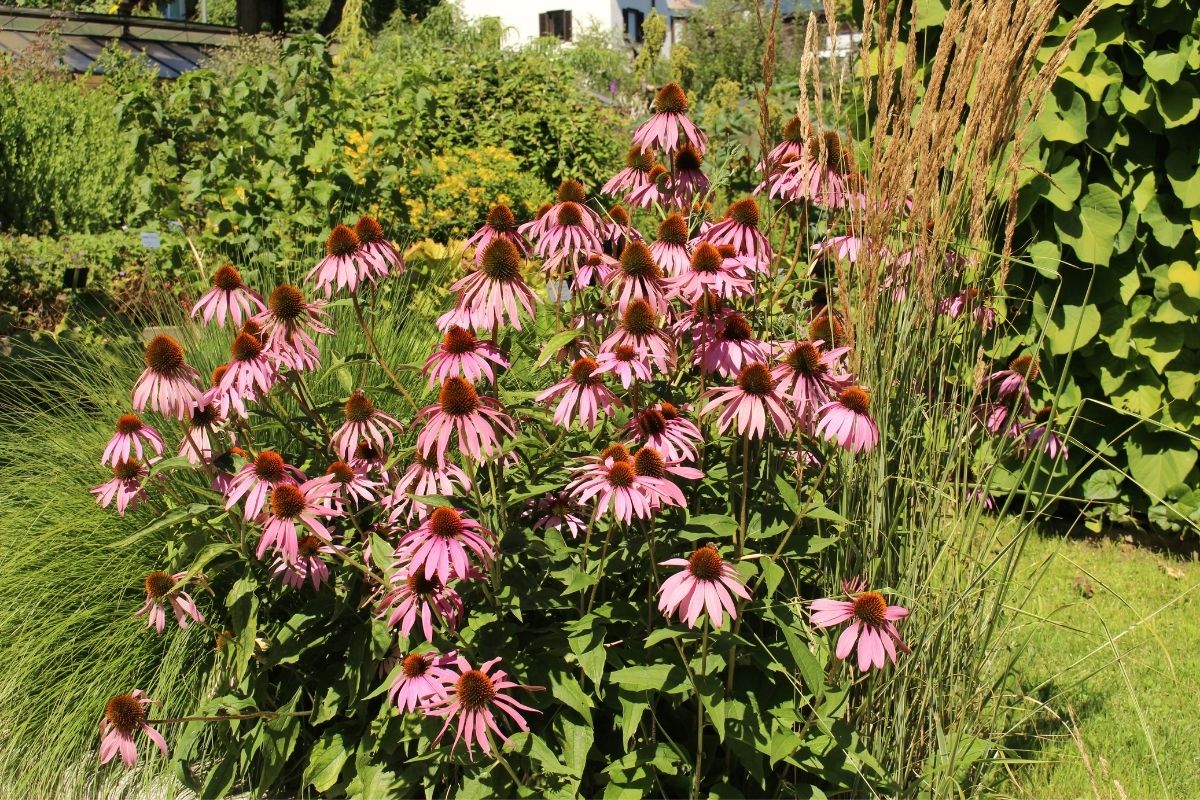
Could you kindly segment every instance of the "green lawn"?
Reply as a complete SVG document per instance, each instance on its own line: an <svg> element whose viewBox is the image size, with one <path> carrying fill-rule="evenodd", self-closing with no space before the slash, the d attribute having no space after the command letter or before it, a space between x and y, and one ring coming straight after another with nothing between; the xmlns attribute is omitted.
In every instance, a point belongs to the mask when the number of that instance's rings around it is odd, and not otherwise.
<svg viewBox="0 0 1200 800"><path fill-rule="evenodd" d="M1022 689L1045 702L1053 713L1044 713L1037 721L1038 734L1025 743L1037 764L1017 771L1010 791L1021 798L1103 798L1200 797L1200 564L1111 541L1085 541L1035 537L1029 543L1022 567L1022 579L1040 578L1026 605L1029 644L1020 660Z"/></svg>

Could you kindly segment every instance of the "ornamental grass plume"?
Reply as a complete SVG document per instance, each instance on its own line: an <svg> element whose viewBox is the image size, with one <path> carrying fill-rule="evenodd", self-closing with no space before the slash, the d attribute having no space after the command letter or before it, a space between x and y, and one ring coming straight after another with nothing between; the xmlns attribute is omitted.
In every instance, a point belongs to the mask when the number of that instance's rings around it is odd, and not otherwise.
<svg viewBox="0 0 1200 800"><path fill-rule="evenodd" d="M193 318L199 314L206 325L215 320L219 327L224 327L227 318L231 320L234 326L240 327L245 320L266 310L266 306L261 296L254 290L246 286L238 270L230 264L224 264L213 273L212 288L200 298L190 311Z"/></svg>
<svg viewBox="0 0 1200 800"><path fill-rule="evenodd" d="M136 744L133 737L138 732L144 733L160 751L164 757L168 755L168 748L161 734L147 723L147 707L159 702L151 699L140 689L135 689L131 692L114 696L108 700L99 724L100 736L100 764L106 764L119 754L126 767L135 767L137 760Z"/></svg>
<svg viewBox="0 0 1200 800"><path fill-rule="evenodd" d="M425 713L431 716L442 716L447 719L433 743L439 742L451 724L457 720L456 734L451 747L452 752L461 738L465 741L469 754L473 753L472 747L475 742L486 753L492 753L490 734L495 734L502 743L508 743L508 738L497 725L495 711L501 711L523 731L529 731L529 726L522 712L541 713L537 710L517 701L508 692L516 688L534 691L542 688L521 685L509 680L506 671L493 669L502 659L496 658L486 662L475 670L463 656L457 656L451 665L444 667L434 667L436 678L441 681L445 693L425 707Z"/></svg>
<svg viewBox="0 0 1200 800"><path fill-rule="evenodd" d="M706 614L713 627L721 629L726 613L731 620L738 618L736 598L750 600L750 595L735 568L721 557L715 546L707 544L695 550L688 558L674 558L659 562L660 566L673 566L684 568L664 580L658 591L660 611L668 618L676 615L691 628L695 627L702 614Z"/></svg>

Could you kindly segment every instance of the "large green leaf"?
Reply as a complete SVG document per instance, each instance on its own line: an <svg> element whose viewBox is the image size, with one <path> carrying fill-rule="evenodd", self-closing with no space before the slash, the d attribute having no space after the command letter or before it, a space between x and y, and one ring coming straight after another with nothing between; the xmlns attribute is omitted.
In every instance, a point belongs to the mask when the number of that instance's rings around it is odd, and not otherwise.
<svg viewBox="0 0 1200 800"><path fill-rule="evenodd" d="M1080 202L1077 212L1056 212L1054 216L1056 228L1062 240L1070 244L1081 261L1105 267L1109 262L1114 249L1114 238L1121 228L1123 217L1119 197L1113 189L1103 184L1092 183Z"/></svg>
<svg viewBox="0 0 1200 800"><path fill-rule="evenodd" d="M1100 310L1093 304L1087 305L1061 305L1054 309L1045 331L1045 344L1050 353L1058 355L1069 353L1086 345L1094 338L1100 329L1101 317Z"/></svg>
<svg viewBox="0 0 1200 800"><path fill-rule="evenodd" d="M1169 432L1138 429L1127 440L1124 447L1132 477L1151 498L1157 500L1165 497L1171 491L1185 482L1197 462L1197 451L1195 446L1183 436Z"/></svg>

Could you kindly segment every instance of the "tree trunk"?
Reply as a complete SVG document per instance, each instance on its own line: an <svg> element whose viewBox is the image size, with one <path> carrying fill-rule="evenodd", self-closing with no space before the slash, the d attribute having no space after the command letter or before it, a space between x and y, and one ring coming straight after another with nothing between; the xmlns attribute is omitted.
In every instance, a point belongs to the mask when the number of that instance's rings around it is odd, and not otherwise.
<svg viewBox="0 0 1200 800"><path fill-rule="evenodd" d="M242 33L256 34L266 30L277 33L283 33L284 27L284 0L237 0L237 26Z"/></svg>
<svg viewBox="0 0 1200 800"><path fill-rule="evenodd" d="M342 20L343 12L346 0L330 0L330 4L325 15L316 30L319 34L327 36L333 32L339 25Z"/></svg>

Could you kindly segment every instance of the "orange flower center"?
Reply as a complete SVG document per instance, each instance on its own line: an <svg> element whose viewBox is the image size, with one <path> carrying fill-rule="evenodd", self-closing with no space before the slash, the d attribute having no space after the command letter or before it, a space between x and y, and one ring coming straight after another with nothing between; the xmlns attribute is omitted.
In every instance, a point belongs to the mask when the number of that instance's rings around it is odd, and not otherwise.
<svg viewBox="0 0 1200 800"><path fill-rule="evenodd" d="M354 232L361 243L366 244L378 243L386 241L386 235L380 223L372 216L364 215L359 218L354 228Z"/></svg>
<svg viewBox="0 0 1200 800"><path fill-rule="evenodd" d="M115 477L121 480L131 480L139 476L141 468L141 464L139 460L133 456L128 459L119 461L112 467L112 472Z"/></svg>
<svg viewBox="0 0 1200 800"><path fill-rule="evenodd" d="M268 300L268 305L273 315L284 322L291 322L297 319L304 313L305 307L304 296L298 288L289 284L281 284L273 290Z"/></svg>
<svg viewBox="0 0 1200 800"><path fill-rule="evenodd" d="M381 460L380 453L372 443L366 440L361 440L355 448L354 458L358 460L372 462Z"/></svg>
<svg viewBox="0 0 1200 800"><path fill-rule="evenodd" d="M323 543L321 539L315 535L309 534L298 541L297 548L298 557L313 558L318 556L319 550Z"/></svg>
<svg viewBox="0 0 1200 800"><path fill-rule="evenodd" d="M428 671L429 663L423 654L415 653L411 653L404 658L402 662L402 671L405 677L410 678L414 678L422 676Z"/></svg>
<svg viewBox="0 0 1200 800"><path fill-rule="evenodd" d="M696 171L700 169L702 165L702 158L699 152L694 146L689 143L683 143L674 154L674 163L676 171Z"/></svg>
<svg viewBox="0 0 1200 800"><path fill-rule="evenodd" d="M585 191L583 185L580 181L572 179L568 179L561 182L557 194L557 203L581 203L585 202Z"/></svg>
<svg viewBox="0 0 1200 800"><path fill-rule="evenodd" d="M344 417L347 421L359 423L369 420L374 413L375 408L371 400L360 390L353 393L344 404Z"/></svg>
<svg viewBox="0 0 1200 800"><path fill-rule="evenodd" d="M498 204L491 209L488 213L485 221L487 226L501 233L506 233L514 231L517 227L515 216L509 207L503 204Z"/></svg>
<svg viewBox="0 0 1200 800"><path fill-rule="evenodd" d="M169 574L163 571L153 571L147 575L144 582L145 590L148 597L154 600L158 600L166 596L174 584L174 581Z"/></svg>
<svg viewBox="0 0 1200 800"><path fill-rule="evenodd" d="M283 483L275 487L271 492L270 501L271 510L274 515L282 519L293 519L301 514L306 506L305 498L300 488L293 484Z"/></svg>
<svg viewBox="0 0 1200 800"><path fill-rule="evenodd" d="M474 351L477 341L473 333L458 326L451 326L446 332L442 346L444 351L453 355L460 355Z"/></svg>
<svg viewBox="0 0 1200 800"><path fill-rule="evenodd" d="M335 481L342 484L349 484L354 480L355 476L354 470L344 461L339 459L332 462L326 471L326 475L332 475Z"/></svg>
<svg viewBox="0 0 1200 800"><path fill-rule="evenodd" d="M853 411L859 414L868 414L870 403L870 396L867 391L859 387L850 387L841 391L839 398L840 404Z"/></svg>
<svg viewBox="0 0 1200 800"><path fill-rule="evenodd" d="M602 380L598 378L593 378L593 374L598 367L597 362L591 358L585 357L575 361L571 368L570 373L572 379L575 383L586 386L599 384Z"/></svg>
<svg viewBox="0 0 1200 800"><path fill-rule="evenodd" d="M666 402L662 402L660 405L661 414L666 421L675 420L679 415L678 409L672 403Z"/></svg>
<svg viewBox="0 0 1200 800"><path fill-rule="evenodd" d="M638 415L637 420L639 431L643 437L649 437L659 435L665 432L667 425L666 417L658 410L651 408L647 408Z"/></svg>
<svg viewBox="0 0 1200 800"><path fill-rule="evenodd" d="M494 281L509 282L517 280L520 276L520 254L515 245L506 238L499 237L494 239L485 247L479 268L482 273Z"/></svg>
<svg viewBox="0 0 1200 800"><path fill-rule="evenodd" d="M110 698L106 705L105 712L106 719L112 727L122 734L128 736L133 734L144 722L146 718L144 707L140 701L131 694L122 694Z"/></svg>
<svg viewBox="0 0 1200 800"><path fill-rule="evenodd" d="M568 226L578 226L582 224L583 220L583 213L581 207L577 204L573 202L566 202L561 204L557 213L557 221L559 225Z"/></svg>
<svg viewBox="0 0 1200 800"><path fill-rule="evenodd" d="M217 407L211 403L203 406L194 408L191 414L190 423L190 428L207 428L213 425L219 419L219 411Z"/></svg>
<svg viewBox="0 0 1200 800"><path fill-rule="evenodd" d="M406 586L410 592L419 595L430 595L437 591L441 586L440 582L436 577L427 579L424 575L423 570L418 570L406 578Z"/></svg>
<svg viewBox="0 0 1200 800"><path fill-rule="evenodd" d="M455 690L456 697L464 710L469 711L482 709L491 705L495 698L496 692L493 682L488 676L481 671L472 669L462 674L456 681Z"/></svg>
<svg viewBox="0 0 1200 800"><path fill-rule="evenodd" d="M243 281L237 269L229 264L224 264L215 271L212 282L213 286L218 289L228 291L238 289L243 287Z"/></svg>
<svg viewBox="0 0 1200 800"><path fill-rule="evenodd" d="M1038 361L1029 355L1023 355L1014 359L1010 362L1009 369L1025 378L1028 381L1035 381L1040 373L1040 365Z"/></svg>
<svg viewBox="0 0 1200 800"><path fill-rule="evenodd" d="M256 457L254 463L254 471L257 477L265 481L274 483L283 480L285 476L285 463L280 454L271 450L265 450Z"/></svg>
<svg viewBox="0 0 1200 800"><path fill-rule="evenodd" d="M654 98L654 106L657 113L686 113L688 109L688 102L686 94L678 83L670 82L661 87Z"/></svg>
<svg viewBox="0 0 1200 800"><path fill-rule="evenodd" d="M700 295L693 303L692 308L694 313L699 316L711 319L719 314L723 309L724 304L720 297L715 291L709 290Z"/></svg>
<svg viewBox="0 0 1200 800"><path fill-rule="evenodd" d="M127 435L135 433L139 431L143 428L143 424L138 415L134 414L124 414L119 417L115 426L116 432Z"/></svg>
<svg viewBox="0 0 1200 800"><path fill-rule="evenodd" d="M431 534L444 539L456 538L461 535L464 529L461 516L456 510L446 507L437 507L430 515L429 521Z"/></svg>
<svg viewBox="0 0 1200 800"><path fill-rule="evenodd" d="M185 362L183 349L176 340L169 336L160 334L153 337L145 349L144 360L146 366L153 372L160 375L172 375L183 366Z"/></svg>
<svg viewBox="0 0 1200 800"><path fill-rule="evenodd" d="M445 380L439 394L439 403L443 412L449 415L458 417L470 415L476 411L480 405L478 395L472 384L460 377L450 377Z"/></svg>
<svg viewBox="0 0 1200 800"><path fill-rule="evenodd" d="M783 131L783 137L785 141L795 144L803 144L805 139L804 130L804 124L799 116L794 116L785 123Z"/></svg>
<svg viewBox="0 0 1200 800"><path fill-rule="evenodd" d="M714 547L710 545L706 545L695 550L688 560L688 570L697 579L703 581L713 581L718 579L722 574L723 559Z"/></svg>
<svg viewBox="0 0 1200 800"><path fill-rule="evenodd" d="M815 377L828 371L828 365L822 362L819 350L810 342L805 341L795 344L789 352L785 360L787 365L795 372L811 377Z"/></svg>
<svg viewBox="0 0 1200 800"><path fill-rule="evenodd" d="M620 258L620 264L623 274L630 278L656 278L661 277L661 272L648 247L644 242L637 240L629 242L625 247Z"/></svg>
<svg viewBox="0 0 1200 800"><path fill-rule="evenodd" d="M620 204L615 204L607 211L613 222L622 226L629 226L631 221L629 214Z"/></svg>
<svg viewBox="0 0 1200 800"><path fill-rule="evenodd" d="M707 242L701 242L692 254L691 263L692 270L697 273L712 274L718 272L724 260L723 256L715 246Z"/></svg>
<svg viewBox="0 0 1200 800"><path fill-rule="evenodd" d="M635 474L633 466L628 461L617 461L608 468L608 480L614 486L620 488L626 488L632 486L635 479Z"/></svg>
<svg viewBox="0 0 1200 800"><path fill-rule="evenodd" d="M636 475L641 476L661 479L667 476L665 462L661 454L655 448L644 447L637 452L634 458L633 464Z"/></svg>
<svg viewBox="0 0 1200 800"><path fill-rule="evenodd" d="M632 146L627 152L625 161L626 167L644 171L648 171L654 163L654 155L652 151L643 150L636 146Z"/></svg>
<svg viewBox="0 0 1200 800"><path fill-rule="evenodd" d="M826 310L821 312L809 325L809 334L812 339L820 339L827 343L837 344L845 342L845 330L840 321Z"/></svg>
<svg viewBox="0 0 1200 800"><path fill-rule="evenodd" d="M647 301L641 299L636 299L627 306L621 322L624 331L633 336L645 336L654 332L657 328L658 315Z"/></svg>
<svg viewBox="0 0 1200 800"><path fill-rule="evenodd" d="M234 361L247 362L255 360L262 353L264 346L260 339L248 333L238 333L231 344L230 351Z"/></svg>
<svg viewBox="0 0 1200 800"><path fill-rule="evenodd" d="M744 317L739 314L728 317L725 321L720 334L720 338L725 341L746 341L752 338L752 330L750 325Z"/></svg>
<svg viewBox="0 0 1200 800"><path fill-rule="evenodd" d="M636 356L636 351L631 345L619 345L614 349L614 354L618 361L627 362L635 360Z"/></svg>
<svg viewBox="0 0 1200 800"><path fill-rule="evenodd" d="M775 388L776 382L772 377L767 367L760 363L754 363L742 368L737 378L737 385L746 393L753 396L761 397L771 393Z"/></svg>
<svg viewBox="0 0 1200 800"><path fill-rule="evenodd" d="M346 256L351 255L359 249L361 243L355 231L346 225L339 224L334 227L328 237L325 244L327 256Z"/></svg>
<svg viewBox="0 0 1200 800"><path fill-rule="evenodd" d="M663 220L658 229L657 237L659 241L673 245L682 246L687 244L689 231L687 223L683 216L679 214L672 214Z"/></svg>
<svg viewBox="0 0 1200 800"><path fill-rule="evenodd" d="M727 217L732 219L742 225L753 228L757 228L760 220L760 212L756 201L752 198L745 198L732 204L727 211Z"/></svg>
<svg viewBox="0 0 1200 800"><path fill-rule="evenodd" d="M611 444L601 452L599 458L602 463L610 459L615 462L630 462L630 455L628 449L622 444Z"/></svg>
<svg viewBox="0 0 1200 800"><path fill-rule="evenodd" d="M886 619L887 604L883 596L879 592L869 591L857 595L853 601L853 613L856 619L872 627L881 627Z"/></svg>

